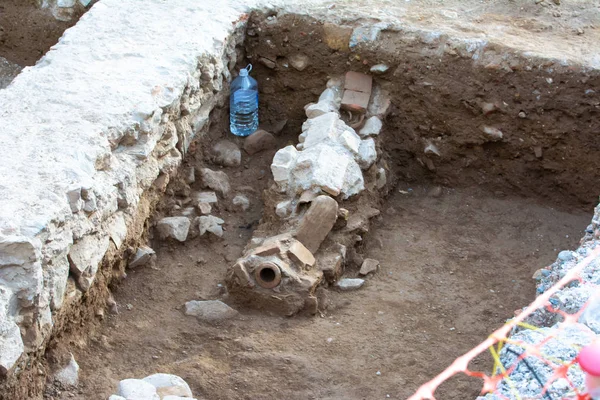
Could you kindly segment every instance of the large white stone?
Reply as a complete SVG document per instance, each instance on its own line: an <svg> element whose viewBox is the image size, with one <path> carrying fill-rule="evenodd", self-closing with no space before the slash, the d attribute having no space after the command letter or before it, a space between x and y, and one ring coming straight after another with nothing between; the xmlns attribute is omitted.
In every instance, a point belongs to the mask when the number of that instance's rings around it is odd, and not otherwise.
<svg viewBox="0 0 600 400"><path fill-rule="evenodd" d="M155 386L150 383L143 380L137 379L127 379L119 381L118 394L119 395L126 398L126 400L160 400L160 396L158 394Z"/></svg>
<svg viewBox="0 0 600 400"><path fill-rule="evenodd" d="M308 148L325 141L335 142L339 133L338 130L338 125L340 121L338 113L329 112L312 119L310 125L307 125L304 135L304 149Z"/></svg>
<svg viewBox="0 0 600 400"><path fill-rule="evenodd" d="M162 400L167 396L178 396L184 398L191 398L193 395L189 386L183 379L178 376L164 373L157 373L144 378L143 381L150 383L155 387Z"/></svg>
<svg viewBox="0 0 600 400"><path fill-rule="evenodd" d="M297 149L293 145L289 145L284 148L279 150L275 155L272 163L271 168L275 182L281 186L286 187L288 180L289 180L291 171L294 166L299 153Z"/></svg>
<svg viewBox="0 0 600 400"><path fill-rule="evenodd" d="M341 193L347 166L352 160L348 155L338 150L333 146L321 143L304 150L299 154L296 164L293 169L292 175L295 191L298 192L313 188L318 188L325 192L335 196Z"/></svg>

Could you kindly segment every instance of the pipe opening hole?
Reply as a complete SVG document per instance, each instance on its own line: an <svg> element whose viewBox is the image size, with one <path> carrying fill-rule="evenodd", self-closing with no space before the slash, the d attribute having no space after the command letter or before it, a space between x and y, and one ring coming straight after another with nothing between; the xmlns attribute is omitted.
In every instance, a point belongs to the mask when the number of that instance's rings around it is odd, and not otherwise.
<svg viewBox="0 0 600 400"><path fill-rule="evenodd" d="M274 270L271 268L262 268L259 274L261 280L265 282L269 283L273 282L276 278L276 274Z"/></svg>
<svg viewBox="0 0 600 400"><path fill-rule="evenodd" d="M258 285L264 288L273 288L279 285L281 281L281 272L279 268L276 264L270 263L265 263L256 270L254 274Z"/></svg>

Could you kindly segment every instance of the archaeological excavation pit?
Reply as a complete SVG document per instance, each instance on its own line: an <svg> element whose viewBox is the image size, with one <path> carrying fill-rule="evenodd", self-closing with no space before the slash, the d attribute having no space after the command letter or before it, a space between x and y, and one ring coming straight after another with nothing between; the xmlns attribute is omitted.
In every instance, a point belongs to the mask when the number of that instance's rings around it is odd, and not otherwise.
<svg viewBox="0 0 600 400"><path fill-rule="evenodd" d="M482 31L475 26L487 21L498 28L508 26L498 15L520 19L518 10L483 8L463 20L440 6L387 5L373 15L370 5L329 4L225 5L216 11L206 5L180 0L145 4L100 0L34 67L24 70L0 95L6 132L0 135L6 161L0 168L0 399L104 399L127 392L122 380L164 373L183 378L196 399L405 399L549 288L553 271L580 260L596 239L597 217L591 214L598 198L599 75L592 46L595 30L540 49L525 38L528 27ZM260 132L243 139L229 133L229 84L249 62L259 86ZM436 393L438 399L477 398L483 381L460 376L443 383ZM469 367L489 373L494 366L491 356L475 357ZM566 296L564 310L582 305ZM548 16L536 14L536 25L545 26ZM546 9L566 13L571 9L552 5ZM565 394L556 386L551 396Z"/></svg>

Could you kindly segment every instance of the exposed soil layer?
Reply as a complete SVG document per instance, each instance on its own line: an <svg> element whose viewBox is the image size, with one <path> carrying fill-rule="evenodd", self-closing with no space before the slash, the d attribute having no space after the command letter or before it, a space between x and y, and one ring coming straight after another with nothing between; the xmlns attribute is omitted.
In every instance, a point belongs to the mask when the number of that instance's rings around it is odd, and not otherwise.
<svg viewBox="0 0 600 400"><path fill-rule="evenodd" d="M109 316L103 325L93 332L88 346L77 342L76 358L82 368L80 392L63 394L57 398L104 398L113 393L119 380L128 377L141 377L158 371L174 373L186 379L198 397L213 399L348 399L405 398L421 384L448 365L454 358L473 347L532 298L535 290L531 275L536 269L551 263L560 249L575 247L590 214L581 212L565 213L534 201L515 197L498 198L483 191L445 189L440 197L431 196L427 187L400 187L409 195L395 190L365 245L366 256L380 260L381 268L360 291L347 293L329 292L329 308L322 318L268 316L259 311L241 309L241 318L221 326L206 325L182 313L184 302L195 299L227 299L221 286L226 268L240 253L251 233L243 226L257 216L258 203L248 214L221 213L227 224L225 240L193 239L184 244L163 244L159 246L157 268L132 271L115 293L121 314ZM458 379L442 386L440 399L474 398L480 387L476 380ZM475 367L490 372L489 360L483 359ZM246 177L242 175L234 183L241 185ZM251 159L248 171L258 168Z"/></svg>
<svg viewBox="0 0 600 400"><path fill-rule="evenodd" d="M74 15L70 21L59 21L54 18L49 9L42 9L36 6L33 0L3 0L0 6L0 56L21 66L30 66L35 64L40 57L48 51L50 47L57 43L65 30L74 25L81 15Z"/></svg>
<svg viewBox="0 0 600 400"><path fill-rule="evenodd" d="M459 48L454 49L449 36L432 34L429 43L414 33L391 28L381 30L378 39L358 46L352 52L334 50L328 46L326 30L322 21L295 15L278 15L275 24L273 15L254 14L249 23L246 50L260 79L261 105L273 115L284 114L290 119L289 125L298 130L304 118L302 110L307 101L315 101L328 78L350 70L368 73L372 65L383 63L390 68L384 73L374 77L375 81L391 94L393 108L384 124L386 149L394 161L390 168L397 170L404 179L414 182L428 181L452 187L486 186L489 190L545 198L553 202L574 205L589 210L597 201L600 164L596 155L600 147L596 134L600 128L600 94L591 89L600 85L600 73L576 65L566 66L556 62L521 55L500 44L488 44L487 52L467 57ZM307 69L297 71L289 65L289 58L299 53L305 53L310 59ZM502 132L502 139L488 138L484 132L487 127ZM439 155L423 153L428 144L436 145ZM346 31L366 21L348 21ZM345 38L343 30L336 34ZM261 59L272 60L265 64Z"/></svg>

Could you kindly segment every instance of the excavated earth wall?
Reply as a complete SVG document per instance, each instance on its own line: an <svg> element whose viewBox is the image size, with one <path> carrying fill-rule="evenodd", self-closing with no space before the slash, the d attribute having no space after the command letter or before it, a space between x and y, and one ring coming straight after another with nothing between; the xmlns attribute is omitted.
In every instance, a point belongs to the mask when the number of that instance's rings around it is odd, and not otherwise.
<svg viewBox="0 0 600 400"><path fill-rule="evenodd" d="M431 179L450 185L486 184L492 189L532 193L578 204L596 202L599 162L596 156L598 124L600 73L592 58L559 51L547 54L534 53L527 42L517 46L504 46L498 37L474 37L465 32L426 29L404 24L392 15L375 20L366 17L365 10L334 12L321 2L284 5L226 2L218 6L186 0L130 2L101 0L33 67L27 68L0 94L2 162L0 166L0 353L0 398L38 398L45 370L43 355L48 342L66 332L84 331L95 310L104 306L112 279L122 276L129 257L144 240L149 216L193 140L200 140L210 123L210 111L225 104L232 71L242 65L244 52L255 65L261 84L261 107L271 115L284 114L299 129L306 97L320 93L329 77L350 70L374 74L378 87L389 93L393 105L384 129L386 170L408 180ZM300 53L308 57L309 66L300 72L289 67L289 58ZM247 22L251 9L263 9Z"/></svg>

